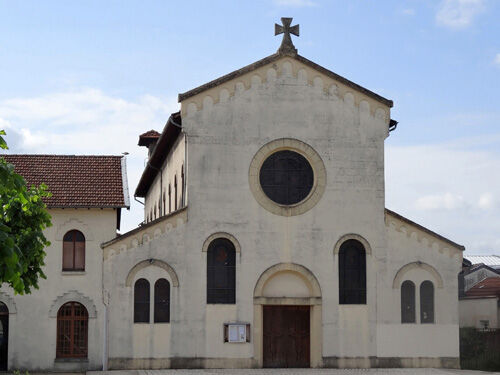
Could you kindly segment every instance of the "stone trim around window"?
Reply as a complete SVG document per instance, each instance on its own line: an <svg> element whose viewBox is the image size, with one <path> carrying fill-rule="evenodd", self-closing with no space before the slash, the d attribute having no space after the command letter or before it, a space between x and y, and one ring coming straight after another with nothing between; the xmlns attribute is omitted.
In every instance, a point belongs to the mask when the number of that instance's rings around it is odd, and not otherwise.
<svg viewBox="0 0 500 375"><path fill-rule="evenodd" d="M324 193L326 185L326 170L323 161L317 152L310 146L305 143L295 139L287 138L282 138L270 142L261 147L252 159L249 169L249 181L250 189L255 198L260 205L271 213L282 216L294 216L302 214L308 211L318 203ZM262 189L260 182L260 169L265 160L272 154L282 150L290 150L298 153L305 157L312 167L314 174L314 184L308 196L300 202L292 205L281 205L269 199Z"/></svg>

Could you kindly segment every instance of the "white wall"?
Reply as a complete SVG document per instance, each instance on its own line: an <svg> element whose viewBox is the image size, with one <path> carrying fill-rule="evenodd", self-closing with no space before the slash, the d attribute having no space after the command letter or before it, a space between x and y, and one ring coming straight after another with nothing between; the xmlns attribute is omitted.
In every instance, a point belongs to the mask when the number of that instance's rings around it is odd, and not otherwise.
<svg viewBox="0 0 500 375"><path fill-rule="evenodd" d="M481 323L481 320L485 320L489 321L489 328L500 328L500 323L498 319L500 309L497 297L488 297L484 298L479 298L461 299L459 302L460 327L466 327L485 328Z"/></svg>
<svg viewBox="0 0 500 375"><path fill-rule="evenodd" d="M39 281L39 290L33 290L32 294L15 296L10 288L3 286L1 291L12 298L18 313L10 315L9 330L9 369L52 370L79 369L83 368L98 369L102 366L103 305L102 300L102 254L101 243L114 237L116 232L116 211L112 209L53 209L49 211L52 217L52 227L46 229L45 234L51 244L46 250L44 272L48 279ZM49 316L51 309L57 311L62 304L66 293L84 298L88 312L93 310L97 312L96 318L89 318L88 341L88 362L55 361L56 355L56 332L57 318ZM62 272L62 240L65 233L73 229L81 231L86 238L85 261L85 272Z"/></svg>
<svg viewBox="0 0 500 375"><path fill-rule="evenodd" d="M148 223L151 212L153 220L164 215L175 211L175 185L174 187L175 178L177 178L177 208L181 208L183 204L182 199L182 183L181 172L183 167L185 168L185 136L181 133L174 144L161 169L161 173L157 174L145 198L145 219ZM170 184L171 190L171 202L169 211L169 206L168 189ZM165 203L163 206L163 194L165 197ZM160 213L160 204L162 208Z"/></svg>

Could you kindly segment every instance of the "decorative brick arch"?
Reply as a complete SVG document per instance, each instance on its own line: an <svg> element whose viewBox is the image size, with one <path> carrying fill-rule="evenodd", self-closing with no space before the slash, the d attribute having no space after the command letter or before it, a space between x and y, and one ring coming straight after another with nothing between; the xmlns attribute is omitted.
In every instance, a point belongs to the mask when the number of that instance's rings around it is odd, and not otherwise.
<svg viewBox="0 0 500 375"><path fill-rule="evenodd" d="M395 289L400 287L402 281L405 274L409 271L415 269L422 269L426 271L432 275L436 283L438 288L443 288L443 280L441 276L437 270L432 266L426 263L419 261L415 261L417 262L412 262L405 265L398 270L394 278L392 287Z"/></svg>
<svg viewBox="0 0 500 375"><path fill-rule="evenodd" d="M167 263L161 260L152 258L150 259L144 260L136 264L129 272L126 278L125 286L129 287L132 286L132 283L136 274L141 270L147 267L152 266L158 267L164 269L169 275L171 279L172 285L174 287L179 287L179 282L178 277L174 269Z"/></svg>
<svg viewBox="0 0 500 375"><path fill-rule="evenodd" d="M343 235L339 238L335 245L334 250L334 254L338 254L341 246L345 241L353 239L358 241L362 244L365 249L366 254L372 254L372 250L370 245L368 241L363 237L360 235L352 233L351 233Z"/></svg>
<svg viewBox="0 0 500 375"><path fill-rule="evenodd" d="M87 310L89 318L97 318L97 311L96 307L91 298L87 297L81 293L75 290L71 290L61 296L58 296L53 302L49 311L49 317L53 318L57 318L57 314L61 306L68 302L77 302L83 305Z"/></svg>
<svg viewBox="0 0 500 375"><path fill-rule="evenodd" d="M69 218L67 221L57 226L56 233L56 241L63 241L63 238L66 233L71 230L77 230L83 233L86 241L92 241L94 240L92 232L87 224L83 221L79 219L75 218Z"/></svg>
<svg viewBox="0 0 500 375"><path fill-rule="evenodd" d="M236 253L241 253L241 247L237 239L232 235L228 233L224 232L218 232L209 236L204 242L202 249L203 252L207 252L209 246L212 241L218 238L223 238L227 239L232 242L235 248Z"/></svg>
<svg viewBox="0 0 500 375"><path fill-rule="evenodd" d="M17 312L16 304L15 303L13 298L9 295L3 292L0 292L0 302L4 303L7 306L9 314L16 314Z"/></svg>

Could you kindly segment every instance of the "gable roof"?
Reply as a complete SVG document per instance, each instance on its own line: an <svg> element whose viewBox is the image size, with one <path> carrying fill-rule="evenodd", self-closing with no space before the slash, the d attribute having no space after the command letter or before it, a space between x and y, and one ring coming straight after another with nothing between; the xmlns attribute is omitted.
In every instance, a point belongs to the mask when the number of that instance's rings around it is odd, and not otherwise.
<svg viewBox="0 0 500 375"><path fill-rule="evenodd" d="M5 158L7 162L13 164L15 172L23 176L28 186L46 184L53 196L43 199L48 208L115 208L130 207L125 162L124 156L96 156L64 155L6 154L0 156Z"/></svg>
<svg viewBox="0 0 500 375"><path fill-rule="evenodd" d="M285 56L295 59L302 63L343 84L366 95L371 98L380 102L389 107L393 107L393 101L385 98L325 68L317 64L298 54L286 54L278 52L244 67L218 78L184 93L180 93L178 96L178 101L181 102L195 95L212 88L239 77L245 74L261 67L275 62Z"/></svg>
<svg viewBox="0 0 500 375"><path fill-rule="evenodd" d="M500 297L500 277L490 277L483 280L475 285L465 293L465 297L488 297L493 296Z"/></svg>
<svg viewBox="0 0 500 375"><path fill-rule="evenodd" d="M158 132L154 130L149 130L139 136L139 140L138 145L141 146L147 146L151 143L156 141L160 136L161 134Z"/></svg>
<svg viewBox="0 0 500 375"><path fill-rule="evenodd" d="M496 255L464 255L464 259L465 258L470 261L473 265L482 263L492 268L494 268L498 270L500 269L500 256Z"/></svg>
<svg viewBox="0 0 500 375"><path fill-rule="evenodd" d="M397 213L386 208L385 213L394 217L410 225L415 227L420 230L442 241L447 243L453 247L463 251L465 250L465 247L431 230L401 215L397 214Z"/></svg>
<svg viewBox="0 0 500 375"><path fill-rule="evenodd" d="M156 143L147 163L134 194L135 197L145 197L158 172L174 144L181 131L182 125L182 120L180 112L175 112L169 118L161 134Z"/></svg>

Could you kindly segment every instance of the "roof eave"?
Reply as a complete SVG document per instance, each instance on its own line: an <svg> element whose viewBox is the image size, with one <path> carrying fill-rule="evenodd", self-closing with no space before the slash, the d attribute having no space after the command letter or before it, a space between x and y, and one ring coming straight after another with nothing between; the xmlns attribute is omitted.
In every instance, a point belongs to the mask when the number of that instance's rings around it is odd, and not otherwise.
<svg viewBox="0 0 500 375"><path fill-rule="evenodd" d="M462 245L458 244L451 240L425 227L389 209L385 208L386 213L387 213L411 225L412 225L429 234L449 244L455 248L461 250L461 251L465 251L465 247Z"/></svg>

